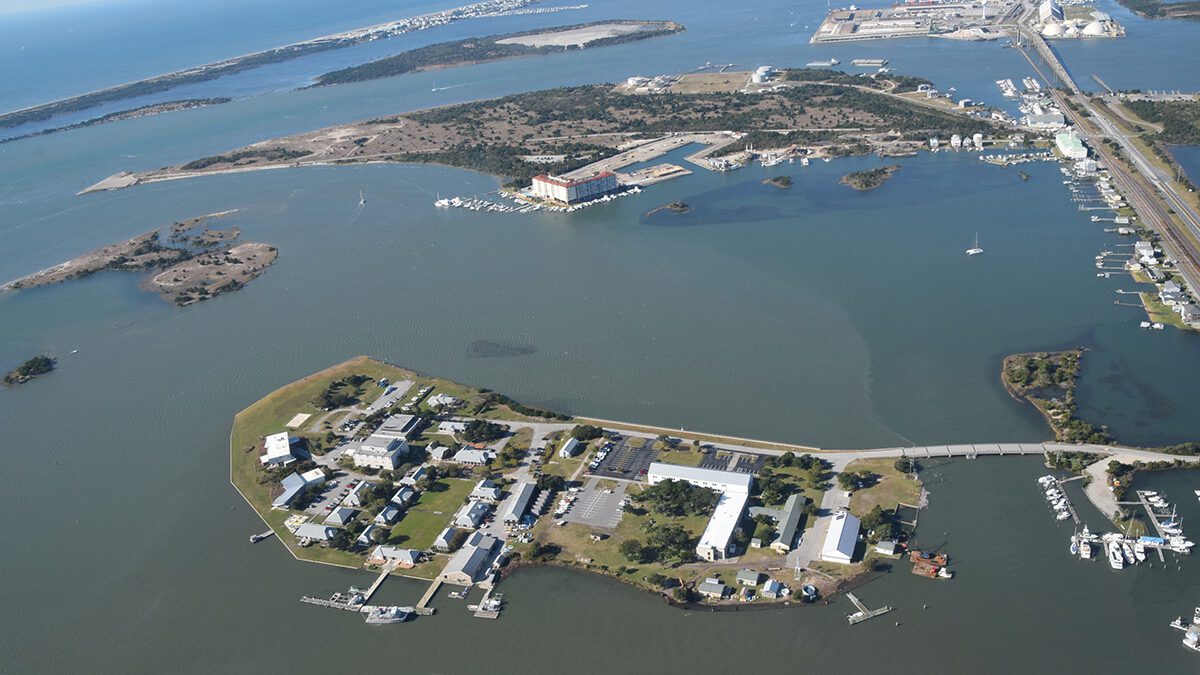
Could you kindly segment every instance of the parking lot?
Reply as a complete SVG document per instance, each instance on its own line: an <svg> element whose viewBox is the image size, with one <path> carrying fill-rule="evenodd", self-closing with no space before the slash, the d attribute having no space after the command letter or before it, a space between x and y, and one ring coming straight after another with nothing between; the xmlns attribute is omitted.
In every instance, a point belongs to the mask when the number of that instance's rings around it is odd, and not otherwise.
<svg viewBox="0 0 1200 675"><path fill-rule="evenodd" d="M598 486L598 481L593 479L577 493L577 499L568 512L562 516L562 520L592 527L611 529L616 527L624 515L620 503L624 497L624 484L619 484L615 489L607 490Z"/></svg>
<svg viewBox="0 0 1200 675"><path fill-rule="evenodd" d="M627 438L623 437L613 441L606 457L591 474L597 476L615 478L627 480L636 480L643 476L648 469L650 464L657 459L658 451L653 449L653 442L649 440L640 448L636 448L630 445Z"/></svg>

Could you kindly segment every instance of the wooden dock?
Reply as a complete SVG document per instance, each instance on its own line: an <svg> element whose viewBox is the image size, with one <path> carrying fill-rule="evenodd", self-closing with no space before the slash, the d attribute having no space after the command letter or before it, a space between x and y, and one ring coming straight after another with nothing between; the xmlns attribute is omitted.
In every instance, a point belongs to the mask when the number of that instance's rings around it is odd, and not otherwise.
<svg viewBox="0 0 1200 675"><path fill-rule="evenodd" d="M262 540L274 535L275 533L273 529L270 529L262 533L251 535L250 539L250 543L256 543Z"/></svg>
<svg viewBox="0 0 1200 675"><path fill-rule="evenodd" d="M419 601L415 608L420 614L422 609L423 610L429 609L432 614L432 608L428 608L428 605L436 595L443 582L440 578L434 580Z"/></svg>
<svg viewBox="0 0 1200 675"><path fill-rule="evenodd" d="M1067 496L1063 487L1065 483L1074 480L1082 479L1082 476L1077 476L1072 478L1064 480L1060 479L1055 479L1055 484L1063 492L1063 498L1066 502L1067 509L1071 518L1076 525L1081 524L1081 521L1071 499Z"/></svg>
<svg viewBox="0 0 1200 675"><path fill-rule="evenodd" d="M365 592L363 595L364 603L369 602L371 598L394 569L394 566L390 564L385 564L381 572L377 578Z"/></svg>
<svg viewBox="0 0 1200 675"><path fill-rule="evenodd" d="M875 610L871 610L852 593L847 593L846 596L857 609L858 611L852 614L846 615L850 625L854 625L889 612L893 609L889 606L884 606Z"/></svg>

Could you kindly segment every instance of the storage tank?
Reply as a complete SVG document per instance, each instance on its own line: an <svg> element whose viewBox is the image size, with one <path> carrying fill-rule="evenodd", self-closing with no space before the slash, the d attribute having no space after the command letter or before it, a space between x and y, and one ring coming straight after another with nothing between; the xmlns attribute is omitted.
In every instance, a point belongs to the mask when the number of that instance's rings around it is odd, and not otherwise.
<svg viewBox="0 0 1200 675"><path fill-rule="evenodd" d="M1054 22L1050 22L1045 25L1042 30L1043 36L1050 37L1060 37L1064 35L1064 28L1060 23Z"/></svg>

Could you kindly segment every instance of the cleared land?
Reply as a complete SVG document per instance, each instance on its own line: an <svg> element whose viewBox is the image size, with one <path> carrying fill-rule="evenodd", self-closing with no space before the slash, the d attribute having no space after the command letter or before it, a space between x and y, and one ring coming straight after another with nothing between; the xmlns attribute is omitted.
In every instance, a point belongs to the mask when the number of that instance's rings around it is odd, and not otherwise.
<svg viewBox="0 0 1200 675"><path fill-rule="evenodd" d="M520 44L535 47L551 46L562 47L574 46L581 47L598 40L631 34L644 30L648 24L639 23L607 22L599 24L566 29L540 32L529 35L518 36L497 40L498 44Z"/></svg>
<svg viewBox="0 0 1200 675"><path fill-rule="evenodd" d="M750 94L734 91L699 94L661 93L629 93L624 86L592 85L545 90L391 116L266 141L178 166L134 175L133 183L288 166L374 162L433 162L475 170L506 178L515 184L526 184L535 173L565 173L614 154L635 135L646 139L673 134L726 130L742 134L758 148L810 147L829 156L867 152L876 147L891 147L900 141L918 145L931 135L991 133L997 130L993 124L961 114L937 110L898 96L920 80L901 76L871 79L827 71L790 71L777 89ZM550 164L531 163L522 158L530 155L564 157ZM98 184L91 189L116 188L131 182L127 177L114 184Z"/></svg>

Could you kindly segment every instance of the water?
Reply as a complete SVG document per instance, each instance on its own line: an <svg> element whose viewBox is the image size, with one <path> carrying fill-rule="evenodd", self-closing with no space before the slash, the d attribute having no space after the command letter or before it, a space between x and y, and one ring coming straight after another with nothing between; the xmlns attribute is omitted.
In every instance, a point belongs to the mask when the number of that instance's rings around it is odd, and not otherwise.
<svg viewBox="0 0 1200 675"><path fill-rule="evenodd" d="M181 311L136 288L137 275L102 274L83 281L0 297L0 364L15 364L41 350L60 356L59 371L16 390L0 390L0 504L3 540L17 546L0 563L9 586L0 620L0 650L12 671L137 670L276 671L367 664L398 654L416 672L464 672L511 658L515 647L548 671L603 643L605 669L702 668L746 662L730 643L798 646L754 650L756 660L843 669L846 650L865 638L875 649L855 651L866 666L917 661L945 671L1114 670L1152 660L1164 672L1184 672L1194 662L1165 623L1196 602L1195 572L1137 569L1120 574L1068 559L1065 528L1051 521L1035 490L1036 459L960 461L929 472L934 507L922 516L922 540L948 543L960 577L939 585L902 573L885 576L860 593L870 605L893 604L898 613L845 631L845 602L828 608L732 615L685 614L603 579L562 571L523 572L505 584L511 606L499 622L473 621L451 600L440 600L441 615L400 627L369 629L352 617L297 604L298 595L337 591L367 576L293 562L276 542L244 543L262 525L226 481L231 416L269 390L344 358L365 353L570 412L840 447L1045 438L1041 418L1007 398L998 384L999 361L1007 352L1085 345L1081 411L1132 443L1194 439L1200 394L1186 376L1200 366L1195 334L1138 331L1139 311L1111 303L1128 278L1095 279L1091 256L1119 241L1074 209L1053 165L1026 165L1029 181L963 154L905 158L895 179L863 194L836 184L842 173L882 163L870 158L689 176L577 214L495 215L433 208L433 196L484 194L497 186L491 177L441 167L379 166L304 169L171 182L76 198L73 192L112 172L177 163L272 136L407 109L544 87L691 69L705 62L784 65L822 58L881 57L972 98L999 101L993 79L1028 74L1019 56L998 46L923 41L813 48L806 39L824 7L765 2L753 7L675 3L654 13L687 24L684 35L617 47L295 93L263 71L261 91L231 104L0 145L0 279L11 278L178 219L233 208L244 238L278 245L278 264L240 292ZM428 10L360 3L335 22L314 3L265 36L252 17L287 13L264 0L233 19L196 25L214 36L212 46L156 48L128 37L121 12L144 12L140 2L113 6L93 42L59 39L64 48L99 49L113 70L68 77L51 69L50 47L26 69L4 72L20 85L49 80L37 101L296 39ZM645 16L639 4L616 2L551 19L511 18L404 36L411 43L597 18ZM534 345L536 353L514 358L472 358L469 344L482 339ZM663 223L643 213L677 198L696 210ZM389 580L382 599L414 601L422 586ZM1193 475L1151 476L1182 500ZM473 639L451 651L424 648L468 629ZM319 633L338 649L301 648L300 631ZM763 177L786 173L796 180L788 192L760 184ZM1131 74L1147 63L1115 41ZM1167 66L1162 79L1186 83L1192 70ZM1165 41L1192 29L1153 22ZM963 256L978 230L985 255ZM312 76L321 64L309 64L288 76ZM556 639L531 641L552 625Z"/></svg>

